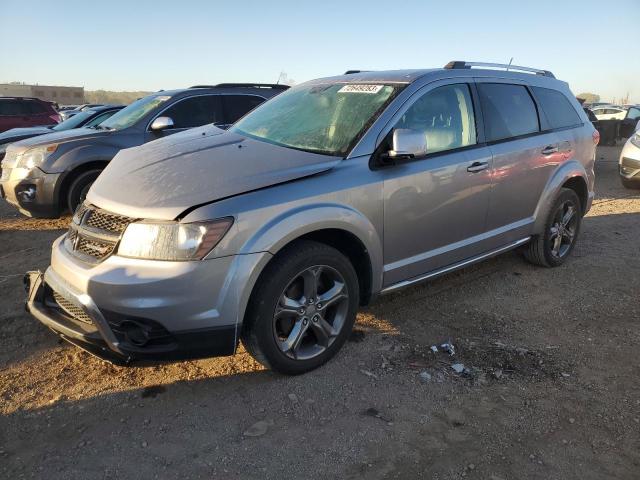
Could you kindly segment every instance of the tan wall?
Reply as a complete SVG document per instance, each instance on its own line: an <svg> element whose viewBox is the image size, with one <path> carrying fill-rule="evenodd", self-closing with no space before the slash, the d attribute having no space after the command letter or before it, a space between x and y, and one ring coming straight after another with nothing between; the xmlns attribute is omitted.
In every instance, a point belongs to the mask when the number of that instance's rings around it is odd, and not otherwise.
<svg viewBox="0 0 640 480"><path fill-rule="evenodd" d="M38 85L0 84L0 95L5 96L16 96L35 97L44 100L55 102L60 105L73 104L79 104L84 103L84 87L65 87Z"/></svg>

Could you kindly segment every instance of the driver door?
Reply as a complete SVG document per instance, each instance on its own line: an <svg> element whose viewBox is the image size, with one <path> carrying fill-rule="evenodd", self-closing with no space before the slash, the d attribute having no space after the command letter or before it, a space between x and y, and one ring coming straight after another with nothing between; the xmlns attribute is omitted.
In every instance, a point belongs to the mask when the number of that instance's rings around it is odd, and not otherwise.
<svg viewBox="0 0 640 480"><path fill-rule="evenodd" d="M386 286L442 268L483 252L480 241L485 228L488 209L492 153L479 139L477 125L480 117L472 97L473 83L439 83L430 85L415 94L405 107L394 117L394 125L389 135L396 129L409 129L423 132L427 140L427 155L422 158L404 161L382 169L384 197L384 285Z"/></svg>

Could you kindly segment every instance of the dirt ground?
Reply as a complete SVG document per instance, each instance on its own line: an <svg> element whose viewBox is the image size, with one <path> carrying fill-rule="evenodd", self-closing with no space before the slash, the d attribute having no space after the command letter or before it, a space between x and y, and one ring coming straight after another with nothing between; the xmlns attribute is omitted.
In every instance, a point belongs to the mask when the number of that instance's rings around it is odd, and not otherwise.
<svg viewBox="0 0 640 480"><path fill-rule="evenodd" d="M33 268L47 268L50 244L68 222L27 220L2 202L0 216L0 478L85 479L264 479L338 478L521 479L640 479L640 208L640 193L622 189L617 178L618 147L601 147L597 164L597 200L585 221L578 245L566 265L556 269L533 268L514 252L425 284L382 298L359 314L355 333L340 354L323 368L299 377L284 377L264 370L244 352L233 357L132 368L116 368L62 342L23 311L22 273ZM449 340L457 347L455 355L430 352L430 346ZM450 365L462 362L468 371L458 375Z"/></svg>

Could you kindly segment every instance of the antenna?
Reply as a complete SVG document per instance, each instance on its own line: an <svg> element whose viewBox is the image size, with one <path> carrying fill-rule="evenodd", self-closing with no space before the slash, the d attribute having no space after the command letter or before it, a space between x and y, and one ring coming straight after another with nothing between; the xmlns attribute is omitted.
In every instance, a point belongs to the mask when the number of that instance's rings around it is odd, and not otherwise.
<svg viewBox="0 0 640 480"><path fill-rule="evenodd" d="M512 56L507 66L506 71L509 71L510 66L511 66L513 61L513 57Z"/></svg>

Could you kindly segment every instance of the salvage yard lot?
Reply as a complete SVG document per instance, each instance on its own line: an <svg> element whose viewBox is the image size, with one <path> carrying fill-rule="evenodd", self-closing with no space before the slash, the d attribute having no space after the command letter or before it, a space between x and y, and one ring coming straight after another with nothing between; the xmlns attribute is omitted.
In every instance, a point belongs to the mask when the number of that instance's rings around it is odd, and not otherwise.
<svg viewBox="0 0 640 480"><path fill-rule="evenodd" d="M50 245L70 220L47 221L26 219L2 202L0 209L0 478L218 478L222 479L327 478L632 479L640 477L640 193L621 188L617 176L618 146L598 149L596 201L585 221L577 246L565 266L550 270L532 267L516 251L431 282L382 298L359 314L355 333L340 354L324 367L300 377L284 377L264 370L243 352L234 357L131 368L114 367L62 342L23 311L22 273L48 265ZM456 347L455 355L430 352L430 346L450 340ZM462 362L471 372L458 376L450 366Z"/></svg>

